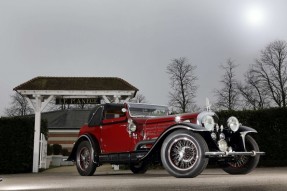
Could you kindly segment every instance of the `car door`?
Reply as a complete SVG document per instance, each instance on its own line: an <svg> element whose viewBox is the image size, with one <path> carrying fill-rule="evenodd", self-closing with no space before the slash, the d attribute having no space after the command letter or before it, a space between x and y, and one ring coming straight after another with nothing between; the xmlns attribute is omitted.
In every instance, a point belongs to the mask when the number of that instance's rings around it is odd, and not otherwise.
<svg viewBox="0 0 287 191"><path fill-rule="evenodd" d="M119 107L115 106L111 107L111 106L107 108L105 108L105 109L103 117L104 117L101 127L101 133L102 137L101 142L103 147L102 152L105 153L110 153L127 152L132 151L131 144L132 140L128 131L127 132L127 127L128 125L126 113L122 111L123 106Z"/></svg>

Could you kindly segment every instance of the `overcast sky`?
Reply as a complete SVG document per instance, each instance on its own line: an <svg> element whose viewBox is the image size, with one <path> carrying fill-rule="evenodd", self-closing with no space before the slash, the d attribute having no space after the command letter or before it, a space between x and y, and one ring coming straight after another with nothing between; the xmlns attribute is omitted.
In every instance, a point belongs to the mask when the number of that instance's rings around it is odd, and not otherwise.
<svg viewBox="0 0 287 191"><path fill-rule="evenodd" d="M267 44L275 40L287 40L287 0L281 0L196 0L76 0L0 0L0 7L0 106L0 116L4 114L4 108L9 106L10 98L14 87L37 76L75 76L120 77L137 87L150 103L168 105L169 80L166 68L173 58L186 57L192 64L197 66L196 72L199 87L196 100L199 106L204 105L206 96L215 101L213 90L220 87L221 72L219 66L225 63L227 58L232 58L238 66L237 71L237 78L242 79L244 73Z"/></svg>

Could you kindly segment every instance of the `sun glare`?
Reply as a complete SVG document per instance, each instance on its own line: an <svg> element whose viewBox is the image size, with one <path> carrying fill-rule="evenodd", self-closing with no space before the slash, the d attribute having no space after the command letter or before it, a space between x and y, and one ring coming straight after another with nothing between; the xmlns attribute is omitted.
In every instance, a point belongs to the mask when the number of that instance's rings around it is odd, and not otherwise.
<svg viewBox="0 0 287 191"><path fill-rule="evenodd" d="M262 7L256 6L252 6L254 7L249 7L246 11L245 15L247 23L252 26L260 26L264 24L265 18L264 11Z"/></svg>

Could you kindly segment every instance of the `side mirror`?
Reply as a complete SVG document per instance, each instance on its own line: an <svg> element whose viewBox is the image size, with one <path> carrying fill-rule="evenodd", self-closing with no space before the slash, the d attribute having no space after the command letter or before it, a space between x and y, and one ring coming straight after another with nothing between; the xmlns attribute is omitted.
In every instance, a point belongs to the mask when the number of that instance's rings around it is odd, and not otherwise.
<svg viewBox="0 0 287 191"><path fill-rule="evenodd" d="M124 113L128 112L127 111L127 109L126 108L122 108L121 112L122 111Z"/></svg>

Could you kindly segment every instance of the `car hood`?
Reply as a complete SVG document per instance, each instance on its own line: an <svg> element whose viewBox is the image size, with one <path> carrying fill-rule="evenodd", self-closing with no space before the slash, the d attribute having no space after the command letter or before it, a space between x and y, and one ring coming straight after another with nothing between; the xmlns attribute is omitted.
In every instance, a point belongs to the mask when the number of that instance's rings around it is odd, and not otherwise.
<svg viewBox="0 0 287 191"><path fill-rule="evenodd" d="M176 118L178 118L181 120L178 122L184 122L188 120L190 121L188 122L196 123L197 117L199 113L189 113L185 114L179 114L166 116L154 117L139 117L141 118L134 117L133 120L138 124L149 124L162 123L171 122L175 122Z"/></svg>

